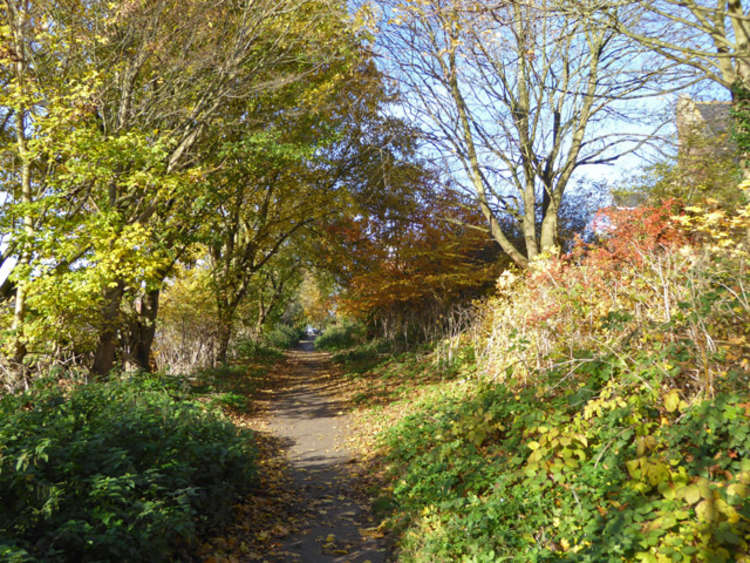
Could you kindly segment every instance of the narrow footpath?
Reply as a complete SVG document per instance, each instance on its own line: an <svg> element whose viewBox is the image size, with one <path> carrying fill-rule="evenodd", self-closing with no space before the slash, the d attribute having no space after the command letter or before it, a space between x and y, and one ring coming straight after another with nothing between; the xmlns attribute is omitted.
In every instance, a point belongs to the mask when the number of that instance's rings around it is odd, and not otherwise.
<svg viewBox="0 0 750 563"><path fill-rule="evenodd" d="M303 341L298 348L287 355L287 372L269 407L268 430L278 438L286 449L287 459L299 506L299 515L302 525L284 539L279 549L263 558L269 561L334 562L365 562L378 563L388 561L384 539L374 531L376 524L369 512L369 502L358 493L349 470L356 462L345 446L350 418L341 402L335 395L336 380L330 372L331 364L328 354L315 352L311 341Z"/></svg>

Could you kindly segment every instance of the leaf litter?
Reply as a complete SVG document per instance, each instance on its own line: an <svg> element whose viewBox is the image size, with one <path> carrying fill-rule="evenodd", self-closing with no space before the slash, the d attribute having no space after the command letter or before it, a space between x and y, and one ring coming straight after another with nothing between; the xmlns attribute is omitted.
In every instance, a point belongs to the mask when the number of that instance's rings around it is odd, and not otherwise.
<svg viewBox="0 0 750 563"><path fill-rule="evenodd" d="M373 518L367 488L373 483L363 478L368 473L347 450L346 442L350 437L348 413L351 409L345 383L335 370L327 354L315 353L308 350L287 353L287 359L270 370L252 394L253 413L231 413L234 423L253 429L257 441L259 485L254 493L235 505L234 523L211 538L201 540L195 559L209 563L230 563L250 561L330 561L374 563L390 560L388 538Z"/></svg>

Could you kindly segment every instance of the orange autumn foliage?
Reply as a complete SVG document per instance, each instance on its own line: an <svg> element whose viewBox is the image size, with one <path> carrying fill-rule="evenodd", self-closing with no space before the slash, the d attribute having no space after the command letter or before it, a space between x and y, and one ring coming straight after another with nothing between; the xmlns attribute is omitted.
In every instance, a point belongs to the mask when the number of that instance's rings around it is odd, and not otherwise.
<svg viewBox="0 0 750 563"><path fill-rule="evenodd" d="M444 195L423 203L421 207L393 221L382 222L377 219L361 217L331 228L331 232L345 249L342 255L341 271L345 274L346 290L339 303L344 312L361 319L399 313L436 311L457 302L464 302L476 297L492 287L504 264L497 246L483 230L474 226L484 224L475 212L463 207L457 196Z"/></svg>

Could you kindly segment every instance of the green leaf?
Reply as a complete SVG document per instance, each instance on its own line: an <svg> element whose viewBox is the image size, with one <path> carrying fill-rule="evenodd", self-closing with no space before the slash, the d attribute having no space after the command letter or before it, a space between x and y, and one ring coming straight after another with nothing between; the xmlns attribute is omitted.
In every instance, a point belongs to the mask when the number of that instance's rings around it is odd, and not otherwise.
<svg viewBox="0 0 750 563"><path fill-rule="evenodd" d="M713 522L716 518L717 514L716 510L712 501L706 500L702 500L695 508L696 515L699 521L706 522Z"/></svg>
<svg viewBox="0 0 750 563"><path fill-rule="evenodd" d="M746 498L748 494L748 490L747 486L741 483L732 483L727 487L726 491L727 495L733 503L740 502Z"/></svg>
<svg viewBox="0 0 750 563"><path fill-rule="evenodd" d="M637 479L640 477L640 459L636 459L634 460L630 460L625 463L628 472L632 478Z"/></svg>

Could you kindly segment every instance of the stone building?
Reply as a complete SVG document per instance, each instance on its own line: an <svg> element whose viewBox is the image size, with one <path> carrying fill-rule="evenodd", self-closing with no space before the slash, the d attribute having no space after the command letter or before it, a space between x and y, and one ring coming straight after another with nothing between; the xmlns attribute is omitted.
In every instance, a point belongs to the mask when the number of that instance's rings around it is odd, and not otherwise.
<svg viewBox="0 0 750 563"><path fill-rule="evenodd" d="M676 124L678 135L678 165L681 190L688 200L700 194L706 196L719 195L728 186L736 184L739 167L739 161L736 147L731 138L731 103L720 101L700 102L684 96L679 98L676 108Z"/></svg>
<svg viewBox="0 0 750 563"><path fill-rule="evenodd" d="M676 124L678 135L679 156L695 156L712 154L723 156L728 156L735 150L730 138L731 130L731 117L730 113L731 103L727 101L712 101L706 102L696 101L687 96L681 96L678 100L676 107Z"/></svg>

